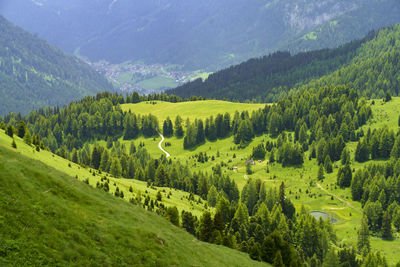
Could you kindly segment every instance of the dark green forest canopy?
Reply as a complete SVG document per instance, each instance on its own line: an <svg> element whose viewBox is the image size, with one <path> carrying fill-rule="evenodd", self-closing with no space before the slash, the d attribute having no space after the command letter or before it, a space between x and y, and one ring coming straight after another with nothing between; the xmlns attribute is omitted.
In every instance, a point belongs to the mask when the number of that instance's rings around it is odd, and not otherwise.
<svg viewBox="0 0 400 267"><path fill-rule="evenodd" d="M388 90L394 95L399 95L400 79L399 67L400 57L400 25L383 29L376 33L372 32L362 40L352 42L336 49L328 49L298 54L293 56L288 53L280 52L256 59L252 59L246 62L212 74L206 81L199 79L167 91L182 97L188 97L192 95L200 95L204 97L244 101L253 100L260 102L275 102L283 97L291 90L315 88L345 84L355 89L359 95L370 97L384 97Z"/></svg>
<svg viewBox="0 0 400 267"><path fill-rule="evenodd" d="M0 15L0 114L5 114L11 111L27 114L31 110L46 106L64 105L88 95L92 95L105 90L113 90L112 85L102 76L85 63L73 56L67 55L60 50L51 46L46 42L25 31L20 28L13 25Z"/></svg>

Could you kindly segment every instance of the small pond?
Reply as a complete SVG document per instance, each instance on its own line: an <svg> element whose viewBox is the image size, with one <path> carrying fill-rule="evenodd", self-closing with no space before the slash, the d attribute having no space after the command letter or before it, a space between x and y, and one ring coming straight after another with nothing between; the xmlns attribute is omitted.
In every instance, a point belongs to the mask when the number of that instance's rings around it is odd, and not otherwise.
<svg viewBox="0 0 400 267"><path fill-rule="evenodd" d="M318 220L321 218L325 220L328 219L330 219L332 223L335 223L337 220L332 217L332 215L322 212L318 211L314 211L310 213L313 216Z"/></svg>

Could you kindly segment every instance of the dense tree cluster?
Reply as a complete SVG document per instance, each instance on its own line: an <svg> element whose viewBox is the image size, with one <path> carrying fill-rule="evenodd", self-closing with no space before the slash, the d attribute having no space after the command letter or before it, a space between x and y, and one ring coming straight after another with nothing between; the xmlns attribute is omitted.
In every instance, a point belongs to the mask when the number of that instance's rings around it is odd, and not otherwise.
<svg viewBox="0 0 400 267"><path fill-rule="evenodd" d="M318 80L313 81L305 86L305 88L314 88L328 84L333 85L346 84L355 89L361 95L366 95L373 98L381 98L390 100L389 95L399 95L400 82L398 70L400 59L400 50L399 39L400 25L394 26L380 30L372 40L362 45L358 52L358 55L346 66Z"/></svg>
<svg viewBox="0 0 400 267"><path fill-rule="evenodd" d="M400 190L400 159L393 159L384 164L371 164L362 169L358 170L355 174L351 182L351 190L353 200L361 202L363 206L365 215L367 219L370 231L381 233L383 238L392 239L392 224L399 232L400 228L400 198L399 194Z"/></svg>
<svg viewBox="0 0 400 267"><path fill-rule="evenodd" d="M287 52L278 52L259 58L251 59L238 65L216 72L209 76L207 80L198 79L171 90L169 92L180 96L186 98L192 95L200 95L209 98L236 100L244 101L248 99L263 102L272 102L277 100L286 94L289 89L293 88L296 84L309 82L312 78L318 78L340 68L356 56L357 49L364 43L370 40L375 36L372 32L371 34L361 40L352 42L336 49L326 49L315 51L300 53L292 56Z"/></svg>
<svg viewBox="0 0 400 267"><path fill-rule="evenodd" d="M388 129L388 127L377 129L372 130L368 129L366 136L358 142L357 147L355 153L355 157L356 161L360 162L364 162L370 159L389 159L391 156L396 159L400 157L400 137L395 135L393 131Z"/></svg>
<svg viewBox="0 0 400 267"><path fill-rule="evenodd" d="M108 92L98 94L94 97L89 96L60 109L59 107L51 108L41 108L36 111L32 111L24 118L19 114L11 113L1 118L1 120L17 128L19 121L24 121L30 132L40 136L46 146L53 152L61 148L71 151L73 148L77 149L83 146L86 141L92 140L105 139L109 137L116 139L123 136L125 140L135 139L141 134L147 137L156 135L159 130L159 123L156 117L150 114L149 115L139 116L130 112L123 112L118 104L129 103L136 103L142 101L149 101L160 100L174 102L179 102L183 100L178 97L161 94L157 94L145 96L140 96L135 92L125 97L116 93L112 94ZM173 126L168 120L168 127ZM169 135L171 132L170 127L167 131ZM183 135L183 128L180 133ZM179 128L177 132L179 135Z"/></svg>

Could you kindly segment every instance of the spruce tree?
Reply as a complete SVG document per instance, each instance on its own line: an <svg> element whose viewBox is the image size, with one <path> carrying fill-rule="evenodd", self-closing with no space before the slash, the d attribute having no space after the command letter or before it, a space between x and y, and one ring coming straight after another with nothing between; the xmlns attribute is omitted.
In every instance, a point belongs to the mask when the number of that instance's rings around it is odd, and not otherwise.
<svg viewBox="0 0 400 267"><path fill-rule="evenodd" d="M26 129L26 131L24 137L24 139L23 137L25 143L30 146L32 143L32 139L29 129Z"/></svg>
<svg viewBox="0 0 400 267"><path fill-rule="evenodd" d="M14 137L11 144L12 147L16 149L17 147Z"/></svg>
<svg viewBox="0 0 400 267"><path fill-rule="evenodd" d="M9 123L5 132L8 136L13 137L14 131L13 126L10 124Z"/></svg>
<svg viewBox="0 0 400 267"><path fill-rule="evenodd" d="M318 181L325 179L324 172L324 168L322 164L320 164L318 172L317 180L320 180Z"/></svg>
<svg viewBox="0 0 400 267"><path fill-rule="evenodd" d="M329 155L327 155L325 159L324 166L327 173L332 173L333 171L332 163L331 159Z"/></svg>
<svg viewBox="0 0 400 267"><path fill-rule="evenodd" d="M390 240L392 240L393 239L392 226L391 216L388 210L384 213L382 223L382 235L383 239Z"/></svg>
<svg viewBox="0 0 400 267"><path fill-rule="evenodd" d="M210 240L212 233L214 229L213 222L210 212L206 211L205 211L202 216L200 220L199 229L199 239L202 241L208 242Z"/></svg>
<svg viewBox="0 0 400 267"><path fill-rule="evenodd" d="M17 136L21 138L23 138L25 134L26 128L25 123L22 121L20 121L17 126Z"/></svg>
<svg viewBox="0 0 400 267"><path fill-rule="evenodd" d="M219 194L217 190L214 185L213 185L208 192L207 197L207 199L209 206L214 207L216 206L219 196Z"/></svg>
<svg viewBox="0 0 400 267"><path fill-rule="evenodd" d="M358 252L362 254L365 256L369 253L370 249L369 231L368 220L366 216L363 216L362 219L360 228L358 232L358 243L357 241Z"/></svg>
<svg viewBox="0 0 400 267"><path fill-rule="evenodd" d="M91 164L94 169L98 170L100 166L101 160L101 153L96 146L95 146L92 151L91 160Z"/></svg>
<svg viewBox="0 0 400 267"><path fill-rule="evenodd" d="M115 177L120 177L122 174L122 168L120 162L118 158L114 158L111 164L110 169L111 174Z"/></svg>

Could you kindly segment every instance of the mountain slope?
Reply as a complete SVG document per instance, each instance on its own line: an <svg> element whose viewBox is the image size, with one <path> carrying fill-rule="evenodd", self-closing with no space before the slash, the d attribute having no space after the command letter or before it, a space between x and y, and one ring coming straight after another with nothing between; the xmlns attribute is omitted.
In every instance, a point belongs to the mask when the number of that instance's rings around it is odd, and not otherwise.
<svg viewBox="0 0 400 267"><path fill-rule="evenodd" d="M304 89L317 88L327 85L335 85L346 84L357 90L359 94L374 98L384 96L388 89L392 95L398 95L400 91L400 25L383 29L376 33L371 32L368 36L359 41L355 41L338 48L302 53L292 56L286 53L279 52L266 57L251 60L212 74L206 81L197 80L168 91L168 93L184 97L195 95L220 99L224 98L241 100L252 99L259 101L275 101L288 92L291 88L300 88Z"/></svg>
<svg viewBox="0 0 400 267"><path fill-rule="evenodd" d="M58 49L51 46L46 42L39 39L33 35L10 23L4 17L0 16L0 31L1 35L0 42L0 114L4 114L11 111L24 113L42 106L48 106L63 105L87 95L94 94L100 91L109 90L113 88L105 78L96 72L89 66L73 56L66 55Z"/></svg>
<svg viewBox="0 0 400 267"><path fill-rule="evenodd" d="M94 189L75 179L53 169L38 161L26 158L3 142L0 145L0 207L1 212L0 221L0 266L23 266L27 265L44 266L155 266L190 266L194 265L207 266L264 266L262 263L251 261L248 255L223 247L200 242L193 237L162 218L139 207L120 200L99 190ZM17 139L17 147L25 145ZM0 130L0 136L5 134Z"/></svg>
<svg viewBox="0 0 400 267"><path fill-rule="evenodd" d="M337 46L363 36L369 31L400 22L400 3L396 0L334 0L312 1L294 0L284 1L262 0L239 0L234 2L227 0L214 1L208 0L199 1L191 0L182 1L162 0L136 1L128 0L110 0L88 1L75 0L67 1L25 0L13 0L0 6L0 12L17 24L33 32L69 52L75 51L93 61L105 59L114 63L119 63L129 60L142 60L148 63L168 63L183 65L188 69L194 70L206 68L214 70L277 50L288 50L298 52ZM21 9L26 10L23 17L19 14Z"/></svg>
<svg viewBox="0 0 400 267"><path fill-rule="evenodd" d="M303 89L319 87L329 84L331 85L346 84L357 90L359 94L374 98L383 98L388 90L393 95L398 96L400 91L400 24L379 31L374 39L362 45L358 52L358 54L349 64L330 74L313 81L306 85L301 87Z"/></svg>
<svg viewBox="0 0 400 267"><path fill-rule="evenodd" d="M375 35L371 34L360 41L354 41L341 47L334 49L327 49L310 52L305 52L292 56L286 52L279 52L261 58L251 59L246 62L231 67L212 74L204 82L200 79L187 83L179 87L168 91L166 93L175 94L181 97L188 97L195 95L211 98L237 100L256 99L262 102L268 102L276 100L276 97L299 83L305 83L314 78L320 77L340 68L351 61L357 54L357 49L364 43L370 40Z"/></svg>

